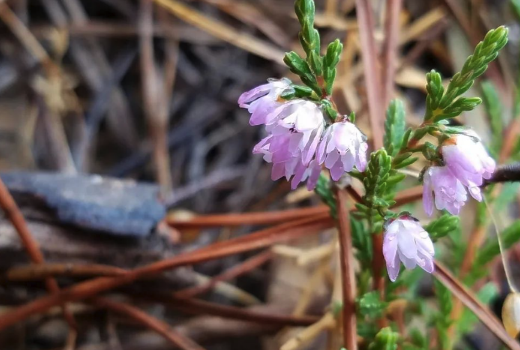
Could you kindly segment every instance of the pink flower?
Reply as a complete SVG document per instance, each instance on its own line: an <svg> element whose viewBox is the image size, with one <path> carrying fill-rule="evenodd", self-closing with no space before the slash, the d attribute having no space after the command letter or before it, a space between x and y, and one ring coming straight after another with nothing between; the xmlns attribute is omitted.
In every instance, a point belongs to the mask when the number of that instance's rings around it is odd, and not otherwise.
<svg viewBox="0 0 520 350"><path fill-rule="evenodd" d="M280 105L265 116L264 122L268 136L261 140L253 149L254 154L263 154L264 160L273 164L271 179L276 180L285 176L287 180L292 179L291 183L293 190L301 182L307 180L308 189L314 189L322 167L314 158L320 140L324 129L325 122L321 111L316 104L305 100L295 99Z"/></svg>
<svg viewBox="0 0 520 350"><path fill-rule="evenodd" d="M394 282L397 278L400 268L400 262L402 262L406 269L412 269L418 266L428 273L432 273L434 269L434 246L428 234L415 218L408 215L404 215L396 219L386 223L385 228L383 246L383 254L385 259L390 280Z"/></svg>
<svg viewBox="0 0 520 350"><path fill-rule="evenodd" d="M286 89L290 87L291 81L284 78L280 80L269 79L267 84L261 85L251 90L244 93L239 97L238 101L240 108L247 108L251 114L250 125L257 125L266 124L266 117L275 109L284 103L284 101L279 99L282 92Z"/></svg>
<svg viewBox="0 0 520 350"><path fill-rule="evenodd" d="M443 143L441 149L442 155L446 165L457 179L467 188L472 197L481 202L482 198L479 186L483 184L483 179L489 179L495 170L496 164L494 160L489 156L481 142L477 141L478 137L474 132L470 131L472 137L460 134L452 137Z"/></svg>
<svg viewBox="0 0 520 350"><path fill-rule="evenodd" d="M303 100L293 100L278 107L267 116L266 120L267 124L266 129L270 135L263 139L256 147L254 153L262 153L269 151L272 163L279 163L286 162L294 158L300 157L303 164L308 165L314 156L324 128L324 120L321 112L317 105L311 102ZM258 152L261 148L263 151Z"/></svg>
<svg viewBox="0 0 520 350"><path fill-rule="evenodd" d="M458 215L462 206L464 205L467 199L466 191L464 186L447 166L432 166L425 171L423 179L423 203L425 211L430 217L433 213L434 202L436 207L440 210L444 209L454 215Z"/></svg>
<svg viewBox="0 0 520 350"><path fill-rule="evenodd" d="M317 153L317 159L320 164L325 163L325 167L329 169L331 174L331 178L336 181L346 172L351 171L355 165L359 171L364 171L367 163L366 153L368 146L366 142L366 138L354 124L347 120L335 123L328 127L318 148Z"/></svg>

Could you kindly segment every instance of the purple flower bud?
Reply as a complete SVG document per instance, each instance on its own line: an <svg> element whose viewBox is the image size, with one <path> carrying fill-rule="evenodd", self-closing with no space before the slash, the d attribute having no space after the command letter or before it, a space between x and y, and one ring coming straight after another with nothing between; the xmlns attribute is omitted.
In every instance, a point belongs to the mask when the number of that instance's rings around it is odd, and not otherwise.
<svg viewBox="0 0 520 350"><path fill-rule="evenodd" d="M324 163L326 168L330 169L331 177L335 182L346 172L351 171L355 165L359 171L364 171L367 163L367 159L366 154L368 147L365 136L361 132L355 125L347 120L335 123L328 127L318 148L317 153L317 159L320 164Z"/></svg>
<svg viewBox="0 0 520 350"><path fill-rule="evenodd" d="M462 183L458 180L447 166L435 166L428 168L424 174L423 183L423 203L425 211L429 217L433 214L434 203L438 210L446 210L454 215L458 215L462 206L464 205L467 199L466 191Z"/></svg>
<svg viewBox="0 0 520 350"><path fill-rule="evenodd" d="M394 282L397 278L400 268L401 261L406 269L412 269L418 266L428 273L432 273L434 269L434 246L428 234L415 218L408 215L403 215L396 219L390 221L385 224L385 228L383 244L383 254L385 259L390 280Z"/></svg>
<svg viewBox="0 0 520 350"><path fill-rule="evenodd" d="M460 134L453 137L444 142L441 148L442 155L446 165L457 179L467 188L472 197L481 202L482 198L479 186L483 184L483 179L489 179L495 170L496 164L494 160L490 157L482 144L478 139L478 137L474 132L470 131L467 133L473 137Z"/></svg>
<svg viewBox="0 0 520 350"><path fill-rule="evenodd" d="M290 86L291 81L285 78L280 80L270 79L267 84L261 85L253 89L242 94L238 99L238 103L241 108L247 108L251 114L250 125L257 125L266 124L266 118L271 112L284 103L279 98L282 92Z"/></svg>

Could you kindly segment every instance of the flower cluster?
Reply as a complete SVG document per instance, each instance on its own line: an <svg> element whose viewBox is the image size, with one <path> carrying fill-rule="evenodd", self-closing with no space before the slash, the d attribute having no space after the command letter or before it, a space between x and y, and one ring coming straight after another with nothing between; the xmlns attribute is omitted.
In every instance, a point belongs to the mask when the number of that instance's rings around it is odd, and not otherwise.
<svg viewBox="0 0 520 350"><path fill-rule="evenodd" d="M489 179L494 171L496 166L495 162L488 154L476 134L470 130L465 134L456 135L443 142L440 148L440 152L443 158L444 166L433 166L427 169L424 175L424 188L423 197L424 209L430 217L433 213L434 203L438 210L446 210L454 215L458 215L462 206L464 205L468 197L467 192L476 200L481 201L482 197L480 189L484 179Z"/></svg>
<svg viewBox="0 0 520 350"><path fill-rule="evenodd" d="M250 125L264 125L267 136L260 141L254 148L253 153L263 155L265 161L273 164L271 176L274 181L283 177L290 181L292 177L291 184L293 189L297 187L299 183L307 180L307 188L312 191L315 187L323 165L330 170L332 179L336 181L346 172L350 171L356 166L358 170L364 171L367 162L366 155L368 147L365 136L361 133L357 127L346 118L327 127L321 108L314 102L302 99L283 100L280 95L286 90L290 89L291 82L285 78L281 80L271 80L267 83L242 94L238 101L240 107L247 108L251 115L250 120Z"/></svg>
<svg viewBox="0 0 520 350"><path fill-rule="evenodd" d="M468 192L475 200L482 201L482 196L480 187L485 179L491 178L496 166L495 162L488 154L477 135L473 131L469 130L464 133L453 136L444 141L439 148L439 152L442 157L443 165L436 165L426 168L423 179L423 203L426 213L431 216L435 207L439 210L446 210L453 215L458 215L462 207L468 199ZM433 245L427 233L414 218L407 214L386 222L383 246L383 254L386 261L388 273L391 280L395 281L399 272L401 261L407 269L413 268L418 265L430 274L434 267L433 259L434 253Z"/></svg>

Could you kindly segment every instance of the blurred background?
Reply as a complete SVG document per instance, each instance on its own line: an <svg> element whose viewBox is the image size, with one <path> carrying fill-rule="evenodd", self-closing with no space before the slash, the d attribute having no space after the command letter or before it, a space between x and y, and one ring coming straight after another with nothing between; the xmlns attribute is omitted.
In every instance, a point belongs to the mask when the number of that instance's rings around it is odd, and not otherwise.
<svg viewBox="0 0 520 350"><path fill-rule="evenodd" d="M82 178L82 174L98 174L106 177L158 184L154 188L170 218L184 218L199 214L275 210L316 204L320 201L307 190L290 191L288 182L270 180L270 166L250 151L262 136L260 128L249 127L248 112L237 107L238 95L266 81L266 77L296 79L283 64L284 51L301 51L298 41L299 26L290 0L0 0L0 171L26 171L20 184L8 181L9 188L19 186L24 195L50 202L51 194L65 182L62 178L43 179L44 187L34 180L34 172L47 171ZM476 44L488 30L504 24L510 28L509 44L484 76L494 99L482 107L458 120L476 129L487 142L498 142L490 133L489 110L498 115L498 125L507 125L514 136L520 129L519 123L510 123L517 111L516 84L519 36L519 1L507 0L403 0L399 18L398 52L396 60L395 95L406 103L408 124L419 125L424 111L426 73L434 68L447 78L459 69ZM54 262L84 261L131 267L252 230L250 226L231 230L178 231L172 228L155 230L156 238L114 237L99 230L79 246L60 239L43 244L44 254ZM345 45L334 93L335 102L345 115L355 110L360 128L371 138L355 0L316 0L316 23L325 44L339 37ZM80 319L84 327L73 348L84 350L172 348L155 335L102 310ZM308 280L309 272L275 261L270 268L260 267L235 283L259 300L291 310L292 288L299 290ZM209 341L211 349L278 349L276 336L260 342L258 335L273 331L237 322L220 327L207 318L181 325L192 338ZM64 321L56 314L44 316L0 335L1 349L59 349L69 336ZM250 257L245 255L199 265L194 276L192 269L182 270L168 280L175 287L197 284L202 275L212 276ZM4 305L13 305L46 292L39 285L0 287ZM369 0L374 12L375 39L383 57L386 8L393 1ZM10 235L0 246L3 269L13 267L23 252ZM500 161L517 158L519 146L511 141L504 154L495 154ZM156 308L149 311L178 325L179 316ZM79 182L66 185L71 196L87 191ZM316 284L315 295L330 295L330 288ZM300 247L314 246L318 242L308 238ZM476 343L470 349L493 349L485 345ZM508 192L516 204L517 186ZM315 308L321 310L325 302L317 300ZM212 298L221 302L227 298L217 295ZM293 254L280 248L282 256ZM83 231L92 229L87 222ZM37 232L36 237L50 237Z"/></svg>

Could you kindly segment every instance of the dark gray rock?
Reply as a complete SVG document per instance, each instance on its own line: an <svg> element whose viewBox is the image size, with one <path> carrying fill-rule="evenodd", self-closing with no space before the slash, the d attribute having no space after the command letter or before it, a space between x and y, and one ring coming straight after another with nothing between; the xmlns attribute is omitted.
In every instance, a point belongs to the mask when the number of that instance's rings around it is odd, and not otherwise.
<svg viewBox="0 0 520 350"><path fill-rule="evenodd" d="M116 235L140 237L146 236L151 233L157 224L166 215L166 208L158 198L159 186L127 180L108 178L95 175L71 175L56 173L34 172L8 172L0 175L3 180L29 219L55 220L63 224L73 225L84 229L104 232Z"/></svg>

